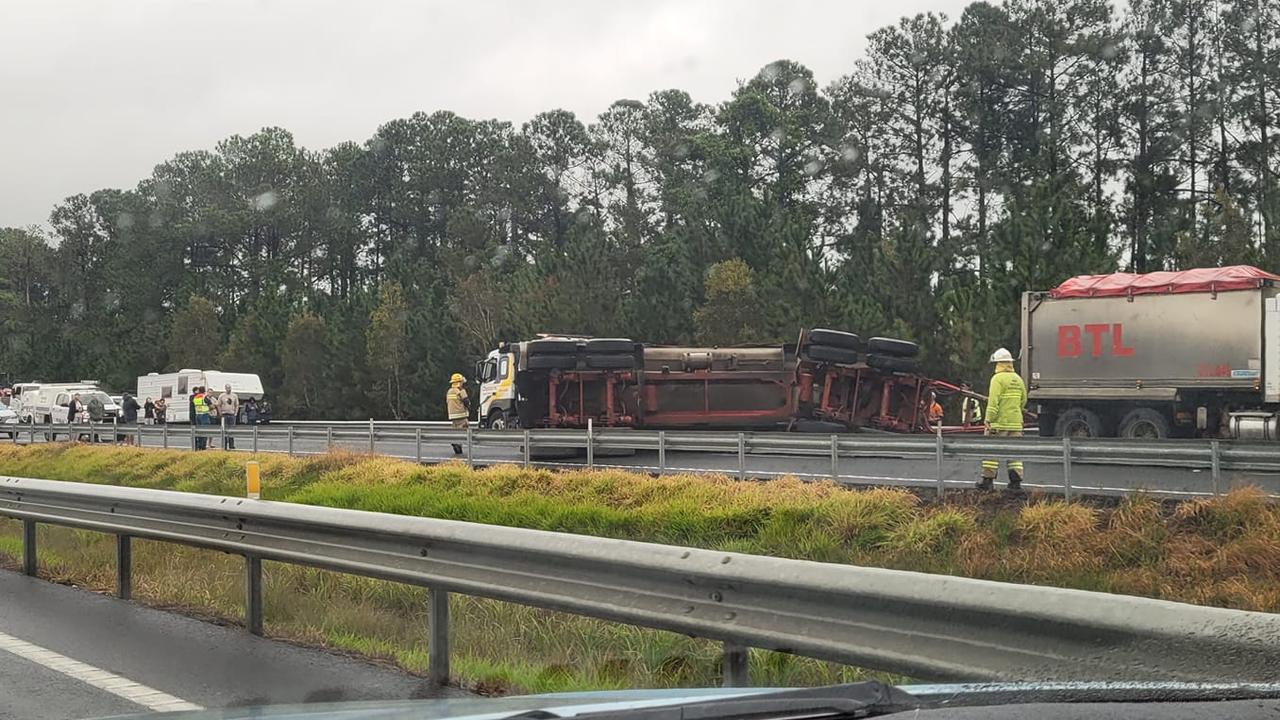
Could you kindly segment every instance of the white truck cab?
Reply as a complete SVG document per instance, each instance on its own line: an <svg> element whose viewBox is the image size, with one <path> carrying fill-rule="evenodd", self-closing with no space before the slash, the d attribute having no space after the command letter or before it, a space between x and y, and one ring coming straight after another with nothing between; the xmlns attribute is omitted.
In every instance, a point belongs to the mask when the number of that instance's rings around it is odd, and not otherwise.
<svg viewBox="0 0 1280 720"><path fill-rule="evenodd" d="M478 420L481 427L496 429L508 429L518 425L515 403L516 399L515 379L516 373L516 357L512 348L505 343L489 353L485 360L478 362L476 368L476 377L480 384L478 408Z"/></svg>

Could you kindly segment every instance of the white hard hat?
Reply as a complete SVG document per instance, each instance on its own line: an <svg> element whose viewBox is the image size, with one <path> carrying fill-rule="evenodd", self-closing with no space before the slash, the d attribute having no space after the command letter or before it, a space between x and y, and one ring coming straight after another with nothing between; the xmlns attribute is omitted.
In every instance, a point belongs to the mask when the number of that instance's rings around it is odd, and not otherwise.
<svg viewBox="0 0 1280 720"><path fill-rule="evenodd" d="M1013 362L1014 358L1008 349L1002 347L996 350L990 357L989 362L995 363L998 362Z"/></svg>

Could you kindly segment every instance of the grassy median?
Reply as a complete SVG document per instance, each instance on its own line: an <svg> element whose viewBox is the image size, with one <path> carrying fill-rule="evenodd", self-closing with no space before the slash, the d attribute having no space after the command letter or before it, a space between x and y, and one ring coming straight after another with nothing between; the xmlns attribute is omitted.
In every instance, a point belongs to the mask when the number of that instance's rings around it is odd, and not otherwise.
<svg viewBox="0 0 1280 720"><path fill-rule="evenodd" d="M499 467L474 471L459 465L423 466L386 458L337 453L305 459L260 455L265 499L498 524L789 557L1152 596L1202 604L1274 612L1280 610L1280 507L1248 489L1222 497L1172 504L1138 496L1106 507L1044 498L956 493L940 504L897 489L856 490L789 479L757 483L712 476L653 477L617 471L552 471ZM457 598L454 610L454 674L467 686L495 692L715 684L720 651L714 643L474 598ZM425 592L392 583L267 563L265 600L267 631L277 636L386 659L413 671L426 670ZM27 447L0 447L0 474L241 496L245 455L52 444ZM233 620L240 616L241 583L239 557L140 540L135 547L135 594L143 601ZM56 580L107 591L113 583L113 547L106 535L46 526L39 552L44 573ZM759 651L753 657L753 679L760 684L795 685L847 681L863 674L858 669ZM16 559L19 545L17 524L0 521L0 554Z"/></svg>

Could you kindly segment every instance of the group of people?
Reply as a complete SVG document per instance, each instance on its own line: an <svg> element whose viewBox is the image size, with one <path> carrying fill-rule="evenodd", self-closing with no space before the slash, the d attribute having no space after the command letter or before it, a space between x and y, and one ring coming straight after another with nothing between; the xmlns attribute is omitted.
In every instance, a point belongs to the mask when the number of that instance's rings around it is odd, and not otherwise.
<svg viewBox="0 0 1280 720"><path fill-rule="evenodd" d="M221 393L205 387L194 387L189 398L189 422L198 425L222 425L233 426L240 423L257 424L269 416L270 409L265 400L261 405L252 397L241 403L239 397L228 383ZM141 405L131 393L125 392L120 399L119 424L138 424L140 411L144 425L166 424L169 406L165 398L154 399L147 397ZM86 403L79 393L74 393L68 401L68 418L75 422L101 422L106 420L106 411L99 393L92 394ZM196 437L196 449L210 448L209 438ZM234 437L227 436L225 449L235 449ZM134 437L122 434L117 438L131 444Z"/></svg>

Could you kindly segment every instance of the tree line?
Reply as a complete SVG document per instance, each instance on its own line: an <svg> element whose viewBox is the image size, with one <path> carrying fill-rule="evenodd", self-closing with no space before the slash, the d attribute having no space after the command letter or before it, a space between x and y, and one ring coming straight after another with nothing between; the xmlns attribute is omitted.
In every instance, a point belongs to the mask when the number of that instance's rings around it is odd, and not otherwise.
<svg viewBox="0 0 1280 720"><path fill-rule="evenodd" d="M286 129L268 128L165 160L132 190L105 189L70 197L51 210L49 229L0 229L0 375L10 380L97 378L116 388L131 388L137 374L188 367L258 372L280 416L438 418L449 373L466 369L498 341L551 331L627 337L654 343L792 342L801 327L827 326L918 341L930 374L978 381L995 346L1017 347L1020 292L1051 287L1073 274L1249 263L1280 270L1280 193L1276 179L1280 93L1280 7L1275 0L1131 0L1121 14L1106 0L1010 0L972 3L957 19L923 13L870 33L866 53L841 77L823 88L804 65L787 59L769 63L717 104L704 104L677 88L616 102L591 122L554 109L519 125L439 111L388 121L369 139L317 150L300 147Z"/></svg>

